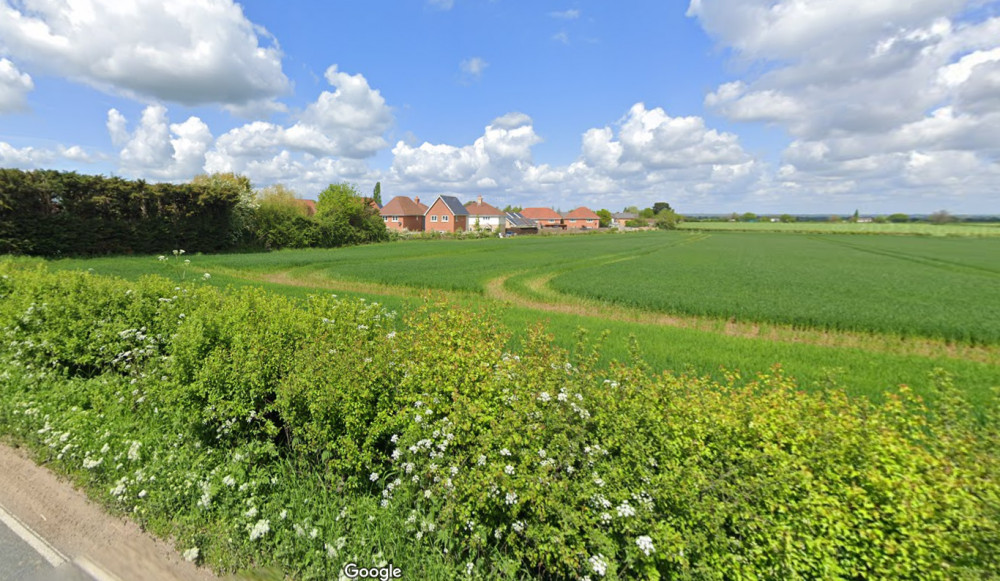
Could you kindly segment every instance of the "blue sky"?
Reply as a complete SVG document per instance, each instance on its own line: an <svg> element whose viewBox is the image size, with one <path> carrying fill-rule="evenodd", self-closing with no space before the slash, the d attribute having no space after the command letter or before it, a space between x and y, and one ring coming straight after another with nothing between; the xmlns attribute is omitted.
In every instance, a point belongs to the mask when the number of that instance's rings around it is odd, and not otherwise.
<svg viewBox="0 0 1000 581"><path fill-rule="evenodd" d="M915 212L1000 213L1000 3L975 0L693 0L689 3L650 1L377 0L365 2L180 0L164 3L151 0L0 0L0 167L63 169L178 182L203 172L230 171L247 174L258 188L279 182L312 199L329 183L350 181L366 192L379 180L385 196L450 194L508 204L619 209L664 200L683 212Z"/></svg>

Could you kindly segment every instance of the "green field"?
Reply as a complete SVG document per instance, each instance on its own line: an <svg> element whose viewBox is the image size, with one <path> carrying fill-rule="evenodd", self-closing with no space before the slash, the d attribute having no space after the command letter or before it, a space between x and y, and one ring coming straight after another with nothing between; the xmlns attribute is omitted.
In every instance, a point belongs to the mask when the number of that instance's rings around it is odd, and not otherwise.
<svg viewBox="0 0 1000 581"><path fill-rule="evenodd" d="M131 278L151 273L189 279L212 273L208 285L262 286L299 298L323 289L349 296L363 296L402 311L420 305L424 289L435 289L453 302L493 310L518 341L540 320L564 347L573 347L578 328L594 336L610 330L603 352L605 361L627 359L629 336L636 336L646 361L656 369L688 371L720 378L725 369L738 369L748 376L779 363L808 390L839 384L851 393L879 399L885 391L904 382L922 393L933 368L945 368L976 401L985 401L991 388L1000 382L1000 239L776 234L651 232L622 235L531 237L469 241L416 241L328 250L304 250L190 257L191 265L146 256L53 261L55 268L86 269ZM664 312L680 319L664 321Z"/></svg>
<svg viewBox="0 0 1000 581"><path fill-rule="evenodd" d="M720 231L782 232L791 233L829 233L852 234L882 234L971 237L1000 237L1000 223L959 223L941 224L919 223L894 223L808 222L776 223L768 222L727 222L683 222L678 227L683 230Z"/></svg>

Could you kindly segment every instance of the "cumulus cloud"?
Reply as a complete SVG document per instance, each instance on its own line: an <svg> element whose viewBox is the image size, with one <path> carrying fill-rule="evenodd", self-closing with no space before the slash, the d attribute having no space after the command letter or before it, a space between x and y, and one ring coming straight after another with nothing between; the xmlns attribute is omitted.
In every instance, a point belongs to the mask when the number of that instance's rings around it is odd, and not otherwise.
<svg viewBox="0 0 1000 581"><path fill-rule="evenodd" d="M191 117L182 123L168 124L166 108L158 104L146 107L137 126L129 132L127 119L116 108L108 111L107 127L114 146L120 148L119 157L121 171L129 176L157 180L186 180L201 172L206 152L214 140L208 125L196 117Z"/></svg>
<svg viewBox="0 0 1000 581"><path fill-rule="evenodd" d="M580 158L565 166L534 164L532 147L541 142L530 117L522 113L510 113L494 120L473 144L464 146L424 143L416 147L400 142L393 148L394 160L387 181L392 187L417 193L451 192L461 195L484 190L532 204L544 199L570 206L585 204L613 207L649 201L669 190L672 200L703 201L707 198L730 196L758 178L757 162L743 150L734 135L707 128L699 117L672 117L660 108L648 109L640 102L612 127L593 128L582 134Z"/></svg>
<svg viewBox="0 0 1000 581"><path fill-rule="evenodd" d="M21 111L27 109L27 94L35 88L32 79L27 73L22 73L9 59L4 58L0 60L0 114Z"/></svg>
<svg viewBox="0 0 1000 581"><path fill-rule="evenodd" d="M41 0L0 0L0 50L41 70L65 76L105 90L188 105L219 103L238 107L269 101L288 90L289 82L281 69L281 52L275 40L262 28L248 21L240 6L231 0L180 0L161 2L156 0L56 2Z"/></svg>
<svg viewBox="0 0 1000 581"><path fill-rule="evenodd" d="M704 104L735 121L764 122L784 128L794 140L786 150L774 183L788 189L796 184L813 191L842 193L842 185L861 197L864 191L884 190L883 207L895 197L921 188L950 184L972 199L983 195L984 179L960 177L970 170L980 176L995 175L1000 147L1000 19L969 10L978 4L971 0L893 0L879 3L859 0L692 0L687 11L722 45L731 48L737 61L756 61L763 73L723 84L706 96ZM956 180L942 181L942 172L950 162Z"/></svg>
<svg viewBox="0 0 1000 581"><path fill-rule="evenodd" d="M363 75L344 73L334 64L326 70L325 77L334 90L323 92L297 116L295 123L286 126L268 122L256 121L235 128L218 137L213 146L204 156L204 169L209 172L233 172L245 174L256 184L282 183L306 195L317 192L331 182L367 180L372 171L364 160L389 146L383 136L393 124L393 113L378 90L372 89Z"/></svg>
<svg viewBox="0 0 1000 581"><path fill-rule="evenodd" d="M28 170L35 169L47 169L62 161L78 163L91 163L97 160L100 156L87 151L81 147L76 145L68 147L59 144L54 148L38 148L30 146L19 148L5 142L0 142L0 167L15 168Z"/></svg>

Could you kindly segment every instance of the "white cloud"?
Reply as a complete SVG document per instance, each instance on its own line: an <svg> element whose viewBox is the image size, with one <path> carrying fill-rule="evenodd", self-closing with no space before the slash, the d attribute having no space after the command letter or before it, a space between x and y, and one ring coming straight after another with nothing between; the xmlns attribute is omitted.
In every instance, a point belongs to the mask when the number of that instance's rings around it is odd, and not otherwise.
<svg viewBox="0 0 1000 581"><path fill-rule="evenodd" d="M553 35L552 39L563 44L570 45L570 39L568 33L564 31L561 31Z"/></svg>
<svg viewBox="0 0 1000 581"><path fill-rule="evenodd" d="M478 81L482 76L489 63L480 57L473 57L460 62L460 69L466 79L474 81Z"/></svg>
<svg viewBox="0 0 1000 581"><path fill-rule="evenodd" d="M21 111L27 109L27 94L35 88L32 79L27 73L23 73L9 60L5 58L0 58L0 114Z"/></svg>
<svg viewBox="0 0 1000 581"><path fill-rule="evenodd" d="M121 149L119 153L120 168L123 173L132 177L157 180L187 180L202 171L205 155L214 140L208 126L197 117L191 117L182 123L168 124L166 108L160 105L152 105L145 108L139 123L132 132L128 131L126 118L116 109L109 110L107 125L113 144Z"/></svg>
<svg viewBox="0 0 1000 581"><path fill-rule="evenodd" d="M41 70L69 77L104 90L191 105L219 103L238 107L271 100L289 89L289 82L281 70L281 50L265 30L246 19L240 6L231 0L176 0L169 2L154 0L83 0L68 2L41 0L0 0L0 50Z"/></svg>
<svg viewBox="0 0 1000 581"><path fill-rule="evenodd" d="M6 142L0 142L0 167L15 168L27 170L36 169L50 169L61 161L66 161L76 163L91 163L97 160L100 156L91 153L76 145L68 147L58 145L53 149L45 148L27 147L17 148Z"/></svg>
<svg viewBox="0 0 1000 581"><path fill-rule="evenodd" d="M574 20L579 18L581 14L580 10L576 9L569 9L564 11L554 11L549 13L551 17L558 19L567 20Z"/></svg>
<svg viewBox="0 0 1000 581"><path fill-rule="evenodd" d="M729 197L757 179L760 172L757 162L743 151L734 135L709 129L699 117L671 117L660 108L648 109L639 102L617 124L617 132L613 127L593 128L583 133L580 158L569 165L558 167L534 164L531 149L542 140L535 132L531 118L521 113L511 113L493 121L473 144L464 146L424 143L417 147L400 142L393 148L394 160L386 186L409 192L433 194L444 191L464 195L484 190L529 204L556 203L569 207L586 203L598 207L615 207L653 201L669 192L672 201L687 202Z"/></svg>
<svg viewBox="0 0 1000 581"><path fill-rule="evenodd" d="M910 189L915 193L932 184L949 184L966 199L980 199L988 192L984 176L995 176L1000 147L1000 17L975 16L976 0L892 0L874 3L867 0L692 0L687 12L723 45L732 48L738 61L757 61L754 69L765 72L724 84L706 96L705 104L734 121L763 122L784 128L794 140L783 154L783 164L774 181L761 187L834 196L862 196L874 205L891 206ZM955 180L942 178L950 162ZM934 167L933 172L917 168Z"/></svg>

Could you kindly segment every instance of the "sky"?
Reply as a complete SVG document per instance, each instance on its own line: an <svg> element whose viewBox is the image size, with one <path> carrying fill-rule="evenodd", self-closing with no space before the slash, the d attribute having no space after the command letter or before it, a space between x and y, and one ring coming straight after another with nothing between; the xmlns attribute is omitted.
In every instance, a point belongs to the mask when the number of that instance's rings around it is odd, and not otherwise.
<svg viewBox="0 0 1000 581"><path fill-rule="evenodd" d="M234 172L247 175L258 189L279 183L312 200L330 183L351 182L367 195L379 181L384 198L446 194L503 205L606 208L615 211L665 200L682 213L913 213L1000 214L1000 0L658 0L287 0L0 0L0 168L55 169L159 181L187 181L199 173Z"/></svg>

